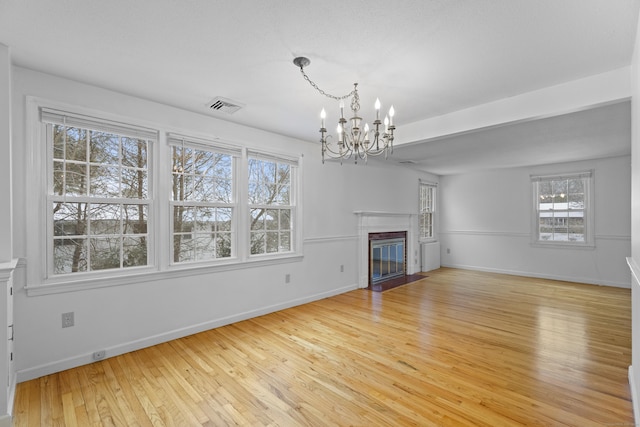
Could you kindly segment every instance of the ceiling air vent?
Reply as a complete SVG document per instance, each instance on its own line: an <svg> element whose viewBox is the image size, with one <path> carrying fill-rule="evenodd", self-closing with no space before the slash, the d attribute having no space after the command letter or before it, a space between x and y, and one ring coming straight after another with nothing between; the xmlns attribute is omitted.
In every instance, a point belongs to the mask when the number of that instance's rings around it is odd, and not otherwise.
<svg viewBox="0 0 640 427"><path fill-rule="evenodd" d="M221 97L216 97L207 104L210 110L216 112L221 112L229 114L233 114L244 106L244 105L236 101L229 99Z"/></svg>

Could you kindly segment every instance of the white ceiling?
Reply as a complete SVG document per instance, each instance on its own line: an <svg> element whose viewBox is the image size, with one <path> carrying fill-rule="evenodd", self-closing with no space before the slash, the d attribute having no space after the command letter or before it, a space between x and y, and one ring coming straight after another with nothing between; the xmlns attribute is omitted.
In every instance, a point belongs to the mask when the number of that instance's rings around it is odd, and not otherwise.
<svg viewBox="0 0 640 427"><path fill-rule="evenodd" d="M304 70L324 90L335 95L345 95L358 81L364 118L372 115L376 95L387 106L394 103L398 135L404 125L630 65L640 0L332 0L314 1L292 0L186 0L0 0L0 43L8 45L15 65L45 72L308 141L318 141L319 111L323 106L335 118L336 104L312 89L291 61L297 56L308 56L312 63ZM394 160L414 160L414 166L439 174L626 154L630 152L628 102L536 121L528 121L396 147ZM233 115L209 112L206 104L217 95L245 105ZM530 150L531 143L548 150Z"/></svg>

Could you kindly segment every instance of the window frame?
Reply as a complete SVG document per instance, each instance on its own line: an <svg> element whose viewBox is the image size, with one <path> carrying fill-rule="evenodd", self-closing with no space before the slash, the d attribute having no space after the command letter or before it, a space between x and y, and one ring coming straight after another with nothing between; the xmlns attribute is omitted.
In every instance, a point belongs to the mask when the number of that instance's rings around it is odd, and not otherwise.
<svg viewBox="0 0 640 427"><path fill-rule="evenodd" d="M244 223L248 225L246 229L247 234L246 239L246 258L255 260L294 255L300 253L301 247L301 231L300 227L301 221L300 217L301 213L298 202L299 198L300 168L301 158L296 158L282 154L277 154L254 150L247 150L245 171L248 175L244 183L246 192L246 211ZM290 167L289 172L289 205L273 204L252 204L249 199L249 163L252 158L261 161L274 162L277 170L279 164L286 164ZM252 231L249 225L251 221L251 210L258 208L262 208L276 210L289 210L290 251L265 252L257 254L251 254L251 237ZM279 227L278 232L281 231Z"/></svg>
<svg viewBox="0 0 640 427"><path fill-rule="evenodd" d="M133 274L137 271L154 270L157 262L156 258L153 232L155 219L154 179L153 154L158 143L158 131L140 126L104 118L99 118L67 109L63 110L40 105L38 112L43 144L46 150L45 165L41 170L46 170L44 191L40 192L45 198L43 213L45 220L44 227L46 234L45 255L43 259L44 281L55 282L117 276ZM99 269L94 270L90 268L82 272L54 273L54 256L55 236L55 216L51 209L54 202L70 203L117 205L121 208L126 205L137 205L146 206L146 233L142 233L146 240L147 263L144 265L127 267L123 265L117 268ZM124 197L121 187L118 196L105 196L86 194L80 195L54 194L54 175L56 159L54 155L53 136L53 127L59 125L117 135L120 143L122 138L131 138L143 140L147 143L146 153L147 193L145 198ZM85 237L89 242L91 238L100 240L100 234L93 236L89 229ZM122 156L119 149L118 170L126 169L122 161ZM93 165L87 154L83 161L88 169ZM122 228L118 238L124 240L128 235ZM91 259L91 251L87 250L87 261ZM86 170L86 177L90 179L90 171ZM91 219L87 218L87 224L91 225ZM66 165L67 161L63 158L62 163ZM118 245L123 249L123 242ZM120 254L121 262L124 255ZM88 241L87 249L90 245Z"/></svg>
<svg viewBox="0 0 640 427"><path fill-rule="evenodd" d="M437 241L436 228L437 196L437 183L420 180L419 183L419 197L418 228L419 238L420 242L430 242ZM423 219L424 215L430 215L430 223L431 235L424 235ZM431 193L430 203L426 200L423 199L423 190L426 190Z"/></svg>
<svg viewBox="0 0 640 427"><path fill-rule="evenodd" d="M532 232L532 246L543 247L587 249L591 249L595 248L595 236L594 232L595 222L594 218L595 214L594 195L594 176L595 174L593 170L588 170L584 171L571 172L548 175L530 175L532 202L532 218L531 222ZM584 240L580 241L562 240L548 240L540 238L540 183L556 181L570 180L572 179L581 179L583 186L583 207L582 209L584 225ZM566 211L570 212L568 205Z"/></svg>
<svg viewBox="0 0 640 427"><path fill-rule="evenodd" d="M243 252L238 247L238 229L239 217L238 194L238 171L242 154L242 148L216 141L174 133L167 133L167 140L169 161L172 167L173 155L173 147L180 145L192 149L231 156L231 165L232 169L231 178L231 201L227 203L212 201L208 202L198 201L176 201L170 196L168 202L169 209L168 216L170 234L169 243L170 248L169 261L169 266L187 266L191 264L204 264L208 265L232 262L238 259L238 254ZM178 206L221 208L232 209L231 226L231 255L227 257L222 257L184 261L175 261L174 245L175 227L173 219L173 210ZM172 179L175 172L169 166L168 171Z"/></svg>

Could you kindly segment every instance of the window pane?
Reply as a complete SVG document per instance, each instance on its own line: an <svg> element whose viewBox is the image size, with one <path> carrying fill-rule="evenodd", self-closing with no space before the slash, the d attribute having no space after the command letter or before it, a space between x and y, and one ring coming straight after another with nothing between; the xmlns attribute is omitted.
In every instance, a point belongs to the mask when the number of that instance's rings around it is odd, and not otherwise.
<svg viewBox="0 0 640 427"><path fill-rule="evenodd" d="M274 199L274 204L289 205L290 203L290 188L288 185L284 185L278 187L277 193Z"/></svg>
<svg viewBox="0 0 640 427"><path fill-rule="evenodd" d="M279 251L279 234L276 230L276 232L267 232L266 235L266 252L269 253L274 253Z"/></svg>
<svg viewBox="0 0 640 427"><path fill-rule="evenodd" d="M195 222L195 207L187 207L175 206L174 209L174 232L192 232L194 228Z"/></svg>
<svg viewBox="0 0 640 427"><path fill-rule="evenodd" d="M210 233L203 235L199 235L194 241L194 248L196 255L196 259L203 260L215 258L215 243L214 234Z"/></svg>
<svg viewBox="0 0 640 427"><path fill-rule="evenodd" d="M86 161L87 135L87 130L70 127L66 127L62 125L54 125L53 127L54 158L59 159L82 161Z"/></svg>
<svg viewBox="0 0 640 427"><path fill-rule="evenodd" d="M86 194L87 176L87 168L85 164L70 163L66 163L65 184L65 189L66 195L73 196L80 196Z"/></svg>
<svg viewBox="0 0 640 427"><path fill-rule="evenodd" d="M260 231L258 232L251 232L251 254L253 255L257 254L261 254L265 252L265 233Z"/></svg>
<svg viewBox="0 0 640 427"><path fill-rule="evenodd" d="M574 241L585 242L585 226L583 217L569 217L569 240Z"/></svg>
<svg viewBox="0 0 640 427"><path fill-rule="evenodd" d="M90 270L99 270L120 268L120 247L121 237L105 237L103 238L93 238L89 239L90 260Z"/></svg>
<svg viewBox="0 0 640 427"><path fill-rule="evenodd" d="M146 237L125 237L123 240L123 267L143 266L148 264L147 253L147 241Z"/></svg>
<svg viewBox="0 0 640 427"><path fill-rule="evenodd" d="M91 170L90 183L90 190L89 194L93 196L104 197L120 197L120 168L118 167L109 166L105 167L92 165L90 169Z"/></svg>
<svg viewBox="0 0 640 427"><path fill-rule="evenodd" d="M121 234L121 224L120 220L121 216L121 208L119 204L91 204L90 215L90 233L93 235L117 235Z"/></svg>
<svg viewBox="0 0 640 427"><path fill-rule="evenodd" d="M280 212L280 230L290 230L291 228L291 223L290 219L291 215L291 210L289 209L281 209Z"/></svg>
<svg viewBox="0 0 640 427"><path fill-rule="evenodd" d="M284 231L280 232L280 251L291 251L291 232L289 231Z"/></svg>
<svg viewBox="0 0 640 427"><path fill-rule="evenodd" d="M232 211L233 212L231 208L218 208L217 213L217 230L222 231L231 232Z"/></svg>
<svg viewBox="0 0 640 427"><path fill-rule="evenodd" d="M62 162L54 161L53 166L53 194L58 195L62 195L64 191L64 163Z"/></svg>
<svg viewBox="0 0 640 427"><path fill-rule="evenodd" d="M53 222L54 236L84 236L87 232L87 213L88 205L84 203L73 203L53 202Z"/></svg>
<svg viewBox="0 0 640 427"><path fill-rule="evenodd" d="M122 149L122 166L147 169L147 141L143 140L126 137L121 137Z"/></svg>
<svg viewBox="0 0 640 427"><path fill-rule="evenodd" d="M148 209L147 205L123 205L123 234L143 234L147 233L147 213Z"/></svg>
<svg viewBox="0 0 640 427"><path fill-rule="evenodd" d="M287 186L290 184L290 165L286 164L278 164L277 167L277 181L280 185Z"/></svg>
<svg viewBox="0 0 640 427"><path fill-rule="evenodd" d="M59 125L55 125L52 130L53 134L53 159L65 159L65 138L66 138L64 126Z"/></svg>
<svg viewBox="0 0 640 427"><path fill-rule="evenodd" d="M87 239L54 239L53 260L53 270L55 274L64 274L78 272L83 272L87 271Z"/></svg>
<svg viewBox="0 0 640 427"><path fill-rule="evenodd" d="M205 176L207 175L211 176L212 174L214 163L214 153L208 151L194 150L194 174L199 175Z"/></svg>
<svg viewBox="0 0 640 427"><path fill-rule="evenodd" d="M269 230L278 230L279 228L279 210L267 209L264 217L266 229Z"/></svg>
<svg viewBox="0 0 640 427"><path fill-rule="evenodd" d="M122 197L129 198L145 199L148 197L147 170L122 168Z"/></svg>
<svg viewBox="0 0 640 427"><path fill-rule="evenodd" d="M120 156L120 138L116 135L95 131L91 131L90 135L90 162L106 165L118 165Z"/></svg>
<svg viewBox="0 0 640 427"><path fill-rule="evenodd" d="M231 233L219 233L216 243L217 243L217 254L218 258L231 257Z"/></svg>
<svg viewBox="0 0 640 427"><path fill-rule="evenodd" d="M172 190L173 196L173 200L178 201L185 201L192 200L193 188L193 176L179 173L175 173L173 177L173 186Z"/></svg>
<svg viewBox="0 0 640 427"><path fill-rule="evenodd" d="M265 226L264 221L265 211L262 209L251 209L250 231L251 230L260 230L264 229Z"/></svg>
<svg viewBox="0 0 640 427"><path fill-rule="evenodd" d="M174 262L195 261L195 255L193 249L193 240L190 235L180 234L174 236Z"/></svg>
<svg viewBox="0 0 640 427"><path fill-rule="evenodd" d="M216 192L213 200L219 202L230 203L233 201L232 192L232 179L215 179L215 188Z"/></svg>
<svg viewBox="0 0 640 427"><path fill-rule="evenodd" d="M200 207L196 209L196 232L210 232L215 231L215 208L205 207Z"/></svg>

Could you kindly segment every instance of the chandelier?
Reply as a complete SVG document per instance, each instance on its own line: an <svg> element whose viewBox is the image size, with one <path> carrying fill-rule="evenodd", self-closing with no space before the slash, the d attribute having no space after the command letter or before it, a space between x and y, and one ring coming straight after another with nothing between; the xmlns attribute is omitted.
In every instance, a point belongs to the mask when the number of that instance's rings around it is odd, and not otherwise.
<svg viewBox="0 0 640 427"><path fill-rule="evenodd" d="M310 65L310 60L305 57L298 57L292 62L297 66L306 81L321 94L329 98L339 101L340 115L336 129L337 137L334 141L333 135L328 134L325 125L326 114L324 107L320 113L321 123L320 127L322 150L322 162L324 163L326 157L343 160L354 157L356 164L360 158L366 162L369 156L378 156L384 154L386 159L393 150L393 144L395 127L393 122L394 110L392 105L383 121L380 120L380 111L381 105L378 98L375 103L375 119L372 124L372 129L367 122L361 129L362 119L359 115L360 101L357 89L358 83L354 83L354 89L349 93L343 96L335 96L327 93L318 87L307 75L304 71L304 67ZM346 98L351 98L350 105L352 116L348 122L344 115L344 102Z"/></svg>

